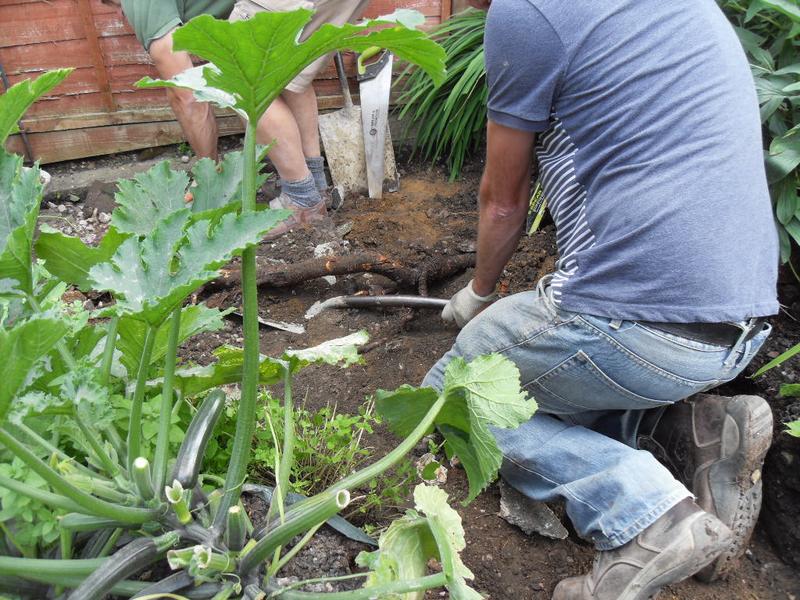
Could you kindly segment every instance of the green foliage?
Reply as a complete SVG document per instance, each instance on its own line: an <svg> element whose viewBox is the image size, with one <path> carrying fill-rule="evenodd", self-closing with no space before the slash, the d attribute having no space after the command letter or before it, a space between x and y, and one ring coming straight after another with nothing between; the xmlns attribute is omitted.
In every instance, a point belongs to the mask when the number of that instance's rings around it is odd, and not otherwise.
<svg viewBox="0 0 800 600"><path fill-rule="evenodd" d="M417 389L410 386L404 386L393 392L378 391L377 404L379 412L399 436L407 436L442 395L447 401L434 421L444 436L448 452L458 455L469 477L469 494L466 502L472 501L497 476L502 460L502 454L489 427L514 428L531 418L536 409L535 401L526 397L519 387L519 372L515 365L500 355L481 356L470 363L456 357L446 368L444 391L440 394L430 388Z"/></svg>
<svg viewBox="0 0 800 600"><path fill-rule="evenodd" d="M446 53L447 74L439 87L421 71L409 66L400 80L404 90L398 102L400 118L408 120L407 129L415 128L414 149L423 159L434 162L445 156L452 181L459 177L465 159L474 152L483 148L487 115L488 90L485 78L483 35L486 17L485 11L469 10L453 16L435 31L433 38L440 42Z"/></svg>
<svg viewBox="0 0 800 600"><path fill-rule="evenodd" d="M22 494L0 486L0 502L2 506L0 513L0 523L7 540L17 548L23 556L33 557L55 542L59 538L58 515L40 503ZM18 458L14 458L9 462L0 463L0 475L20 482L39 490L49 490L48 485L42 478L32 471Z"/></svg>
<svg viewBox="0 0 800 600"><path fill-rule="evenodd" d="M791 436L795 437L800 438L800 420L796 420L788 423L786 423L786 432L790 434Z"/></svg>
<svg viewBox="0 0 800 600"><path fill-rule="evenodd" d="M43 316L32 316L31 318L8 328L0 328L0 354L5 358L0 364L0 381L4 382L0 388L0 423L4 419L13 400L24 388L29 376L39 362L67 332L67 325L56 319Z"/></svg>
<svg viewBox="0 0 800 600"><path fill-rule="evenodd" d="M721 0L720 4L735 26L750 62L759 98L767 145L766 160L772 198L780 228L782 262L789 261L793 246L791 242L800 243L800 197L797 192L800 181L800 63L797 51L800 28L800 11L795 1L788 0Z"/></svg>

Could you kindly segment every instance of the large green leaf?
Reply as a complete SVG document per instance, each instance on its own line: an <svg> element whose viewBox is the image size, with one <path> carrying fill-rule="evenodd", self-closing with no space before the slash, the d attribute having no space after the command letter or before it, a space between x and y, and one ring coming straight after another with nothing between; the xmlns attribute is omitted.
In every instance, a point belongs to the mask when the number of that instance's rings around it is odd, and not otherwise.
<svg viewBox="0 0 800 600"><path fill-rule="evenodd" d="M215 102L224 105L231 105L253 122L257 121L269 105L298 73L314 60L335 50L346 49L361 51L377 46L389 49L402 59L420 66L437 82L444 76L444 51L422 32L396 23L378 31L366 32L378 26L390 24L394 17L369 21L360 25L346 24L340 27L325 24L301 42L303 30L314 14L307 9L292 12L262 12L248 20L236 22L217 20L208 15L198 16L176 31L173 37L175 50L186 50L211 62L213 66L204 67L201 78L193 74L190 81L186 76L177 84L204 93L204 99L211 99L221 91L226 97ZM177 85L145 78L138 85L149 86Z"/></svg>
<svg viewBox="0 0 800 600"><path fill-rule="evenodd" d="M125 317L119 320L118 331L119 336L116 347L121 353L120 361L125 368L130 379L135 378L144 345L146 329L142 322L130 317ZM223 327L223 318L226 312L209 308L203 304L183 307L181 311L181 319L178 343L181 344L193 336L203 332L217 331ZM151 364L159 363L166 354L170 325L169 320L158 328L151 355Z"/></svg>
<svg viewBox="0 0 800 600"><path fill-rule="evenodd" d="M775 138L770 145L769 153L767 157L771 181L776 181L784 177L796 169L800 163L800 132L792 131L781 137Z"/></svg>
<svg viewBox="0 0 800 600"><path fill-rule="evenodd" d="M21 157L8 154L0 148L0 286L4 291L4 295L10 292L29 294L33 292L33 279L31 261L31 247L42 191L38 167L28 169L23 167Z"/></svg>
<svg viewBox="0 0 800 600"><path fill-rule="evenodd" d="M196 185L190 188L193 198L191 206L194 213L198 213L219 208L240 200L244 164L241 151L228 152L221 161L217 163L207 158L199 159L192 169L192 176ZM266 175L258 174L256 184L257 189L266 181Z"/></svg>
<svg viewBox="0 0 800 600"><path fill-rule="evenodd" d="M45 261L45 267L52 275L85 291L91 288L88 275L91 268L95 265L109 260L123 242L129 235L120 233L116 228L110 227L98 246L91 246L84 243L80 238L66 235L42 223L38 238L35 243L36 256Z"/></svg>
<svg viewBox="0 0 800 600"><path fill-rule="evenodd" d="M434 421L445 437L449 450L461 459L469 478L469 491L467 502L471 501L490 483L495 479L502 461L502 454L489 427L513 429L530 419L536 409L536 401L527 398L520 388L519 372L515 365L499 354L478 357L469 363L458 357L452 360L446 369L443 394L448 399ZM376 406L394 432L406 437L432 406L438 396L434 390L427 388L415 389L409 386L404 386L393 392L379 391L376 395Z"/></svg>
<svg viewBox="0 0 800 600"><path fill-rule="evenodd" d="M800 438L800 420L796 420L788 423L786 423L786 432L793 437Z"/></svg>
<svg viewBox="0 0 800 600"><path fill-rule="evenodd" d="M16 130L17 123L28 109L38 98L52 89L62 81L71 73L73 69L60 69L45 73L34 80L27 79L10 87L4 94L0 95L0 149L4 146L7 137Z"/></svg>
<svg viewBox="0 0 800 600"><path fill-rule="evenodd" d="M170 169L168 161L162 161L147 171L129 179L119 181L115 200L118 205L112 213L112 225L121 232L144 236L150 234L158 223L173 213L186 207L185 194L190 180L186 173Z"/></svg>
<svg viewBox="0 0 800 600"><path fill-rule="evenodd" d="M12 400L24 385L37 361L50 351L55 345L68 331L68 325L57 319L44 316L37 316L9 328L0 329L0 354L3 358L0 364L0 420L4 419Z"/></svg>
<svg viewBox="0 0 800 600"><path fill-rule="evenodd" d="M452 600L479 600L483 597L467 585L466 579L474 579L473 575L460 559L460 553L466 546L460 515L448 504L448 494L439 488L419 485L414 490L415 510L411 510L402 518L393 522L379 540L379 549L371 553L363 552L357 557L357 563L372 570L363 587L368 588L390 583L422 577L427 574L427 564L430 559L438 560L447 579L446 587ZM424 597L424 591L393 596L405 600L418 600Z"/></svg>
<svg viewBox="0 0 800 600"><path fill-rule="evenodd" d="M112 310L117 314L130 316L155 326L160 325L173 309L198 287L216 277L218 268L229 261L246 247L257 243L263 235L288 216L288 210L266 210L245 215L226 214L219 219L204 219L189 223L187 210L183 209L172 214L157 225L152 233L142 240L131 238L122 243L110 261L96 265L89 272L96 289L112 291L117 301Z"/></svg>

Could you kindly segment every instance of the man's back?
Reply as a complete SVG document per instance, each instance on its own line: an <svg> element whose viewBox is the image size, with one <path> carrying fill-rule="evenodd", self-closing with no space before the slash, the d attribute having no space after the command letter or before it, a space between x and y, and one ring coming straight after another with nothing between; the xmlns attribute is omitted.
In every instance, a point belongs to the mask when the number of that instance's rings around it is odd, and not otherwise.
<svg viewBox="0 0 800 600"><path fill-rule="evenodd" d="M615 318L680 322L737 320L776 312L777 239L764 172L757 99L745 57L734 32L713 0L604 0L496 0L490 12L486 36L487 67L490 83L490 119L511 127L542 132L538 152L542 181L559 231L560 269L553 282L554 295L565 309Z"/></svg>

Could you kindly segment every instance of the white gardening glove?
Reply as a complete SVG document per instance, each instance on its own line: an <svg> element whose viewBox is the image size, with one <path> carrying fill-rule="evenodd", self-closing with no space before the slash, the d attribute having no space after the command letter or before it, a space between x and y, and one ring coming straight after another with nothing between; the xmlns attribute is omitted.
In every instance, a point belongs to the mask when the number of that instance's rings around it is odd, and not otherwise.
<svg viewBox="0 0 800 600"><path fill-rule="evenodd" d="M444 308L442 312L442 319L448 322L455 322L459 327L463 327L483 309L493 302L498 297L494 292L488 296L480 296L476 294L473 288L473 281L471 280L468 285L453 296Z"/></svg>

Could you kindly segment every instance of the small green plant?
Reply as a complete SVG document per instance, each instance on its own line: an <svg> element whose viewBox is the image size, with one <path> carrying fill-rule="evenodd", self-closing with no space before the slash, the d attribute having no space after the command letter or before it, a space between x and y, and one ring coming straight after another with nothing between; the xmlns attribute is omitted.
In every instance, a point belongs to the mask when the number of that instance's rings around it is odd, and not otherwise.
<svg viewBox="0 0 800 600"><path fill-rule="evenodd" d="M408 122L407 131L414 129L413 150L425 160L435 162L445 157L452 181L459 177L465 160L470 154L481 149L485 138L488 92L485 77L483 38L486 16L485 11L469 10L453 16L436 30L433 35L446 51L448 73L440 86L435 85L422 71L409 66L398 81L404 90L398 101L400 119Z"/></svg>
<svg viewBox="0 0 800 600"><path fill-rule="evenodd" d="M800 420L796 420L786 424L786 432L790 435L794 437L800 438Z"/></svg>
<svg viewBox="0 0 800 600"><path fill-rule="evenodd" d="M295 459L290 478L290 491L307 496L316 494L365 465L372 454L371 449L364 445L364 435L374 433L374 427L381 424L382 420L375 412L374 402L368 401L355 415L338 412L336 406L326 406L314 412L301 405L295 409L294 419L296 430ZM284 409L280 399L266 393L261 395L257 417L259 425L256 431L253 460L250 470L255 477L273 483L276 454L273 439L283 439ZM408 498L414 478L414 469L409 459L402 459L394 469L370 481L359 493L358 502L354 501L348 514L356 512L366 513L372 510L399 506Z"/></svg>

